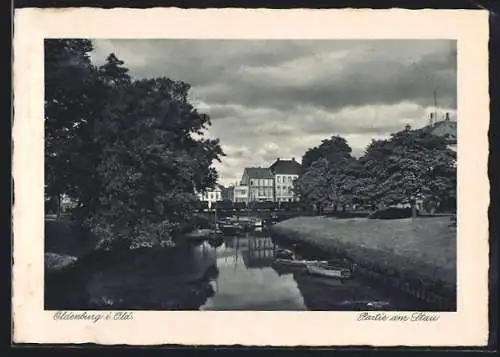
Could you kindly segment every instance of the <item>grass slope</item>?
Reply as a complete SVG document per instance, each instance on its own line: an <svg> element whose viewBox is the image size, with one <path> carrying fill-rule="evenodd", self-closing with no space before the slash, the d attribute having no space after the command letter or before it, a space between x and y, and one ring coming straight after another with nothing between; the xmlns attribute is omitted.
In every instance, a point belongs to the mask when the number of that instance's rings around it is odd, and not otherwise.
<svg viewBox="0 0 500 357"><path fill-rule="evenodd" d="M347 219L335 219L324 217L299 217L279 223L272 228L272 232L290 239L312 244L329 252L343 256L367 267L383 272L390 271L405 279L418 280L425 285L433 285L451 292L456 290L456 228L449 226L450 221L448 217L425 218L389 220L371 220L363 218Z"/></svg>

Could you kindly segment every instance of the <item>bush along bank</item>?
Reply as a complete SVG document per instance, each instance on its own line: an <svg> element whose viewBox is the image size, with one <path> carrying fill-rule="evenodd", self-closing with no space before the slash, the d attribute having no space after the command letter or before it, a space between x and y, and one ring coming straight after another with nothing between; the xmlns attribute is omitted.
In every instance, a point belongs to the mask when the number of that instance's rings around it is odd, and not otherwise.
<svg viewBox="0 0 500 357"><path fill-rule="evenodd" d="M292 243L311 246L324 253L327 257L344 259L354 264L354 275L359 278L411 296L424 302L433 310L450 311L456 310L456 228L449 225L449 218L445 217L418 219L385 220L363 219L334 219L326 217L299 217L279 223L271 228L271 234L276 239Z"/></svg>

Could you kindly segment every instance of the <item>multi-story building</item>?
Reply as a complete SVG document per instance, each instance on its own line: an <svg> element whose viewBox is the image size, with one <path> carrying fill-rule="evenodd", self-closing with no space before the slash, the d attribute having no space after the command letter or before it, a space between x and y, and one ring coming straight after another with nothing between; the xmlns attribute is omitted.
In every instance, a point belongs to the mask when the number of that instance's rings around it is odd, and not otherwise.
<svg viewBox="0 0 500 357"><path fill-rule="evenodd" d="M242 178L241 183L242 186L248 186L248 202L252 202L259 201L263 202L266 201L273 201L274 197L274 177L272 172L269 168L257 167L251 167L249 168L245 168Z"/></svg>
<svg viewBox="0 0 500 357"><path fill-rule="evenodd" d="M221 201L222 199L222 193L224 189L225 188L221 185L217 184L216 183L215 188L209 188L204 191L205 192L199 193L198 192L198 197L201 201L205 201L208 202L208 207L210 208L214 207L214 205L217 201Z"/></svg>
<svg viewBox="0 0 500 357"><path fill-rule="evenodd" d="M301 165L293 158L290 160L283 160L279 158L269 167L272 172L274 179L274 202L290 202L298 200L293 190L295 180L299 177L301 170Z"/></svg>
<svg viewBox="0 0 500 357"><path fill-rule="evenodd" d="M225 201L234 201L234 185L230 185L222 191L222 200Z"/></svg>
<svg viewBox="0 0 500 357"><path fill-rule="evenodd" d="M249 198L249 192L248 187L249 186L245 185L238 184L234 186L234 202L248 202Z"/></svg>

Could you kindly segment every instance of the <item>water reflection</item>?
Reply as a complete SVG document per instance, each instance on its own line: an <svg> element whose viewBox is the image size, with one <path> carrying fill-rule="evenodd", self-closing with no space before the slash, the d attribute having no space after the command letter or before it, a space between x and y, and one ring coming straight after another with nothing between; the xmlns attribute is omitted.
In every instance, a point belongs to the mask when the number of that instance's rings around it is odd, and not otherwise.
<svg viewBox="0 0 500 357"><path fill-rule="evenodd" d="M84 284L84 302L75 303L70 308L110 309L171 310L352 310L367 309L367 303L375 301L385 303L384 307L391 309L403 309L414 306L414 302L398 300L355 279L346 281L309 275L303 269L276 265L275 256L280 246L277 241L272 239L264 232L255 232L241 237L224 237L196 243L187 243L170 250L146 250L107 268L90 273ZM58 309L62 306L52 306Z"/></svg>

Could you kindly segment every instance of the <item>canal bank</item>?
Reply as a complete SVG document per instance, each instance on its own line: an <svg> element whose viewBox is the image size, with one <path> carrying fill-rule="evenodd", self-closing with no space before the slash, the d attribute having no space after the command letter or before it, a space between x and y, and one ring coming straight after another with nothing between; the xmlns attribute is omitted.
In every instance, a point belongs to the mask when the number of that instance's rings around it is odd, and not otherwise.
<svg viewBox="0 0 500 357"><path fill-rule="evenodd" d="M298 217L275 224L271 229L271 235L278 239L299 245L306 245L330 257L343 258L355 264L355 274L359 277L393 290L403 293L423 301L438 310L449 311L456 311L456 226L450 226L450 217L423 218L388 220L372 220L363 218L347 219L338 219L326 217Z"/></svg>

